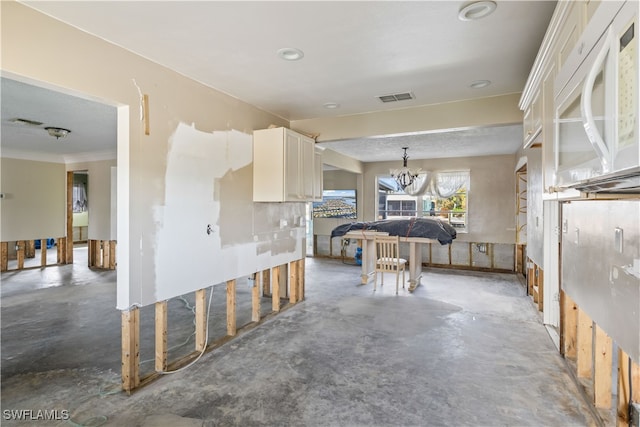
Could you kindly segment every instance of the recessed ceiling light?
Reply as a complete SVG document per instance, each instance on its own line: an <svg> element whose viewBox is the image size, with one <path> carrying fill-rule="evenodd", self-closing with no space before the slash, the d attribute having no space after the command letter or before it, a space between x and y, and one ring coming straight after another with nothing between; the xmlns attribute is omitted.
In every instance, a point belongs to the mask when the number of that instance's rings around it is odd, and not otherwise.
<svg viewBox="0 0 640 427"><path fill-rule="evenodd" d="M467 21L476 20L483 18L491 14L495 10L497 6L494 1L477 1L469 4L465 6L459 11L458 18L463 21Z"/></svg>
<svg viewBox="0 0 640 427"><path fill-rule="evenodd" d="M340 104L333 102L330 102L323 104L323 107L327 109L335 109L340 107Z"/></svg>
<svg viewBox="0 0 640 427"><path fill-rule="evenodd" d="M468 86L475 89L477 89L484 88L490 85L492 83L488 80L478 80L473 82Z"/></svg>
<svg viewBox="0 0 640 427"><path fill-rule="evenodd" d="M296 61L301 59L304 57L304 53L300 49L294 48L283 48L278 50L278 55L281 59L289 61Z"/></svg>

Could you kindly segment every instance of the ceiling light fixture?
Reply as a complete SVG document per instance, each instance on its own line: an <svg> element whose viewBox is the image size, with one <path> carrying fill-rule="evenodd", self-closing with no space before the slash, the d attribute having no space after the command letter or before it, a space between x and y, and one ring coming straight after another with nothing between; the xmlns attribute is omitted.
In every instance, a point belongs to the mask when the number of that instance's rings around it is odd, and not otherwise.
<svg viewBox="0 0 640 427"><path fill-rule="evenodd" d="M407 151L408 147L403 147L404 152L403 159L403 167L399 169L394 169L390 170L391 175L395 180L401 189L403 190L412 184L418 176L422 168L408 168L407 163L408 158Z"/></svg>
<svg viewBox="0 0 640 427"><path fill-rule="evenodd" d="M45 128L50 136L54 137L57 139L61 138L65 138L71 131L67 129L55 127L45 127Z"/></svg>
<svg viewBox="0 0 640 427"><path fill-rule="evenodd" d="M296 61L301 59L305 56L302 50L295 48L283 48L278 50L278 56L282 59L288 61Z"/></svg>
<svg viewBox="0 0 640 427"><path fill-rule="evenodd" d="M495 10L497 6L495 1L477 1L469 4L460 9L458 16L459 20L466 21L479 20L491 14Z"/></svg>
<svg viewBox="0 0 640 427"><path fill-rule="evenodd" d="M330 102L323 104L323 107L327 109L335 109L340 107L340 104L333 102Z"/></svg>
<svg viewBox="0 0 640 427"><path fill-rule="evenodd" d="M485 88L491 84L491 81L487 80L478 80L473 82L468 86L475 89Z"/></svg>

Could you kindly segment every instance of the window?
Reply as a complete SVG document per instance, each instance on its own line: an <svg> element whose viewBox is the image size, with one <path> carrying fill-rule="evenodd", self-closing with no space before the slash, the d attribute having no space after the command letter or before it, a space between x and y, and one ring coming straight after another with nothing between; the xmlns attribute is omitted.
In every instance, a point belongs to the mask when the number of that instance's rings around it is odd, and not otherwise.
<svg viewBox="0 0 640 427"><path fill-rule="evenodd" d="M460 232L466 232L468 225L468 205L469 171L456 171L454 172L443 172L425 173L410 187L403 191L398 188L394 180L389 176L378 177L378 219L406 219L410 217L437 217L449 223Z"/></svg>

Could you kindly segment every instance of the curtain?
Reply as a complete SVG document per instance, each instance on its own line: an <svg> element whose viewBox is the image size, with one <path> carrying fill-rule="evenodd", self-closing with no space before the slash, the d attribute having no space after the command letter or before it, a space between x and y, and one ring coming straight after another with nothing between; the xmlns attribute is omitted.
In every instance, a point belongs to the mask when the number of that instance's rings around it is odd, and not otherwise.
<svg viewBox="0 0 640 427"><path fill-rule="evenodd" d="M83 212L87 210L87 196L86 189L84 183L74 183L73 188L73 212Z"/></svg>
<svg viewBox="0 0 640 427"><path fill-rule="evenodd" d="M420 172L414 182L409 186L404 189L404 192L409 195L416 196L424 195L428 192L432 179L432 172L427 171L423 172Z"/></svg>
<svg viewBox="0 0 640 427"><path fill-rule="evenodd" d="M435 184L433 189L438 197L447 198L453 195L466 184L470 173L466 171L459 171L457 172L440 172L436 174L434 180Z"/></svg>
<svg viewBox="0 0 640 427"><path fill-rule="evenodd" d="M425 195L437 196L441 198L447 198L453 195L468 182L469 175L469 171L441 172L422 171L412 184L404 189L405 193L412 196L427 196Z"/></svg>

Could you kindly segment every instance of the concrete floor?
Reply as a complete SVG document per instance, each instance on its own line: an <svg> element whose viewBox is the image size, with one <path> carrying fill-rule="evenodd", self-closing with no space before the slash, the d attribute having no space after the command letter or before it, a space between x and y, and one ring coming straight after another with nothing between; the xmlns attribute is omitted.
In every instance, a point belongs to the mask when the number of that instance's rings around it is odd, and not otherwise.
<svg viewBox="0 0 640 427"><path fill-rule="evenodd" d="M515 275L432 269L426 269L421 287L411 294L401 289L397 297L392 275L386 276L384 287L373 294L371 285L359 286L359 268L335 260L307 259L306 299L202 357L194 366L161 378L129 396L120 392L120 314L115 308L115 273L92 271L77 265L2 274L1 294L2 338L2 409L68 410L73 423L89 425L137 426L274 426L589 426L597 424L545 329L522 284ZM171 360L193 350L193 295L169 301L169 343ZM141 313L141 355L143 373L153 371L153 307L144 307ZM225 286L214 286L210 342L225 335ZM238 280L238 326L250 322L250 281ZM1 425L30 425L4 418ZM41 421L36 425L70 425L63 420L49 423ZM263 300L263 314L270 312L270 299ZM62 279L64 286L45 286Z"/></svg>

